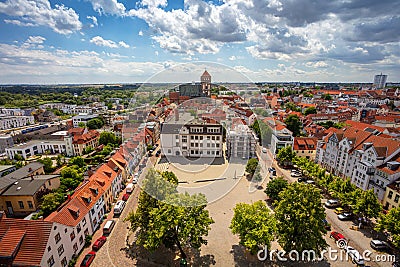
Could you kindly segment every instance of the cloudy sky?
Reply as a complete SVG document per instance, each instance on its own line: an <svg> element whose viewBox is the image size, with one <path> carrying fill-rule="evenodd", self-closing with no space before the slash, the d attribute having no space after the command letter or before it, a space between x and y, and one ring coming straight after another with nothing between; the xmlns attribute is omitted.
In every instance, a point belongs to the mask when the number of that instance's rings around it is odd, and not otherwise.
<svg viewBox="0 0 400 267"><path fill-rule="evenodd" d="M374 75L382 72L389 75L388 81L400 82L400 0L236 0L214 1L188 0L181 1L151 0L0 0L0 83L106 83L159 81L156 77L163 77L164 81L187 82L200 76L195 66L208 69L215 81L231 81L232 70L252 81L372 82Z"/></svg>

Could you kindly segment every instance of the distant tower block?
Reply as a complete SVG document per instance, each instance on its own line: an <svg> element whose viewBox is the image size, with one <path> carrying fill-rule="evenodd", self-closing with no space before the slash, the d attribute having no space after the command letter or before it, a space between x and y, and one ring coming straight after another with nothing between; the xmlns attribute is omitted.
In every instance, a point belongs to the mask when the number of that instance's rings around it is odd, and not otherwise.
<svg viewBox="0 0 400 267"><path fill-rule="evenodd" d="M211 75L205 70L201 77L201 81L202 89L203 94L210 96L211 92Z"/></svg>
<svg viewBox="0 0 400 267"><path fill-rule="evenodd" d="M380 89L385 88L387 79L387 75L383 75L382 73L379 75L375 75L374 80L373 86L378 89Z"/></svg>

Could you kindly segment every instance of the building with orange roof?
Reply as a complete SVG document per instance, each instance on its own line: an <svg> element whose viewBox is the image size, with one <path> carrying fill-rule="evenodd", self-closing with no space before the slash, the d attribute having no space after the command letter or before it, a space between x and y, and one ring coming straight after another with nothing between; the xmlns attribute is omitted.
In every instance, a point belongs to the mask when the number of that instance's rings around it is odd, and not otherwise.
<svg viewBox="0 0 400 267"><path fill-rule="evenodd" d="M318 139L314 137L294 137L293 142L293 150L296 154L299 157L303 157L311 160L315 160L316 151L317 143Z"/></svg>
<svg viewBox="0 0 400 267"><path fill-rule="evenodd" d="M370 128L363 130L358 129L358 127L347 127L330 133L318 144L317 153L317 162L335 174L345 177L350 178L352 183L364 190L373 189L378 198L382 201L386 190L387 185L400 177L400 161L396 163L400 155L400 141L382 136L378 130Z"/></svg>
<svg viewBox="0 0 400 267"><path fill-rule="evenodd" d="M120 190L114 192L113 187L114 180L115 180L117 176L117 172L116 172L107 164L102 164L94 173L94 174L89 177L89 180L92 181L96 182L97 184L101 186L104 192L103 196L105 205L105 209L107 213L111 210L114 199L117 195L122 189L121 181L120 183L119 181L119 186Z"/></svg>
<svg viewBox="0 0 400 267"><path fill-rule="evenodd" d="M73 128L68 131L68 135L64 137L64 140L66 148L66 154L69 156L80 156L84 154L85 149L90 148L88 147L95 149L98 145L100 135L98 131L94 130L89 130L86 128Z"/></svg>
<svg viewBox="0 0 400 267"><path fill-rule="evenodd" d="M67 266L69 261L72 257L71 251L67 251L70 242L70 236L65 234L63 226L56 223L40 220L28 220L9 218L5 216L4 212L0 211L0 264L3 266L63 266Z"/></svg>
<svg viewBox="0 0 400 267"><path fill-rule="evenodd" d="M78 255L85 245L85 237L94 233L91 223L90 211L87 206L82 203L78 198L68 196L67 201L62 204L59 208L44 219L45 222L53 223L54 235L51 239L51 247L48 251L52 251L54 255L54 263L56 263L56 257L62 250L65 255L67 262L68 262L72 259L73 255ZM55 266L66 266L59 264ZM48 266L47 264L40 266Z"/></svg>

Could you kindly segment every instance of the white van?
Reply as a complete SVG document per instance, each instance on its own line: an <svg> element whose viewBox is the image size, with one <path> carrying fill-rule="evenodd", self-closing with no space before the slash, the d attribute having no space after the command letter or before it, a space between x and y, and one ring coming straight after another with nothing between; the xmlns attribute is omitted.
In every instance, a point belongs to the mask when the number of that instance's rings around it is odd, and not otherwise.
<svg viewBox="0 0 400 267"><path fill-rule="evenodd" d="M110 234L115 224L115 220L108 220L105 224L103 228L103 234Z"/></svg>
<svg viewBox="0 0 400 267"><path fill-rule="evenodd" d="M114 215L117 216L121 214L125 206L126 202L122 200L121 200L117 201L117 202L114 207Z"/></svg>
<svg viewBox="0 0 400 267"><path fill-rule="evenodd" d="M134 184L133 183L129 183L126 187L126 193L130 193L128 194L132 193L132 192L134 188Z"/></svg>

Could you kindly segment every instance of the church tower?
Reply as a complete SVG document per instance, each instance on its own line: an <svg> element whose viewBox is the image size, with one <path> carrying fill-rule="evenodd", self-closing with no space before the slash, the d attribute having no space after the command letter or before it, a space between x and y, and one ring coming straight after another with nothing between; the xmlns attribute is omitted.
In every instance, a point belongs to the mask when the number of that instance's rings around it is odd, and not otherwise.
<svg viewBox="0 0 400 267"><path fill-rule="evenodd" d="M210 96L211 94L211 75L205 70L203 74L201 76L201 81L202 91L204 95Z"/></svg>

